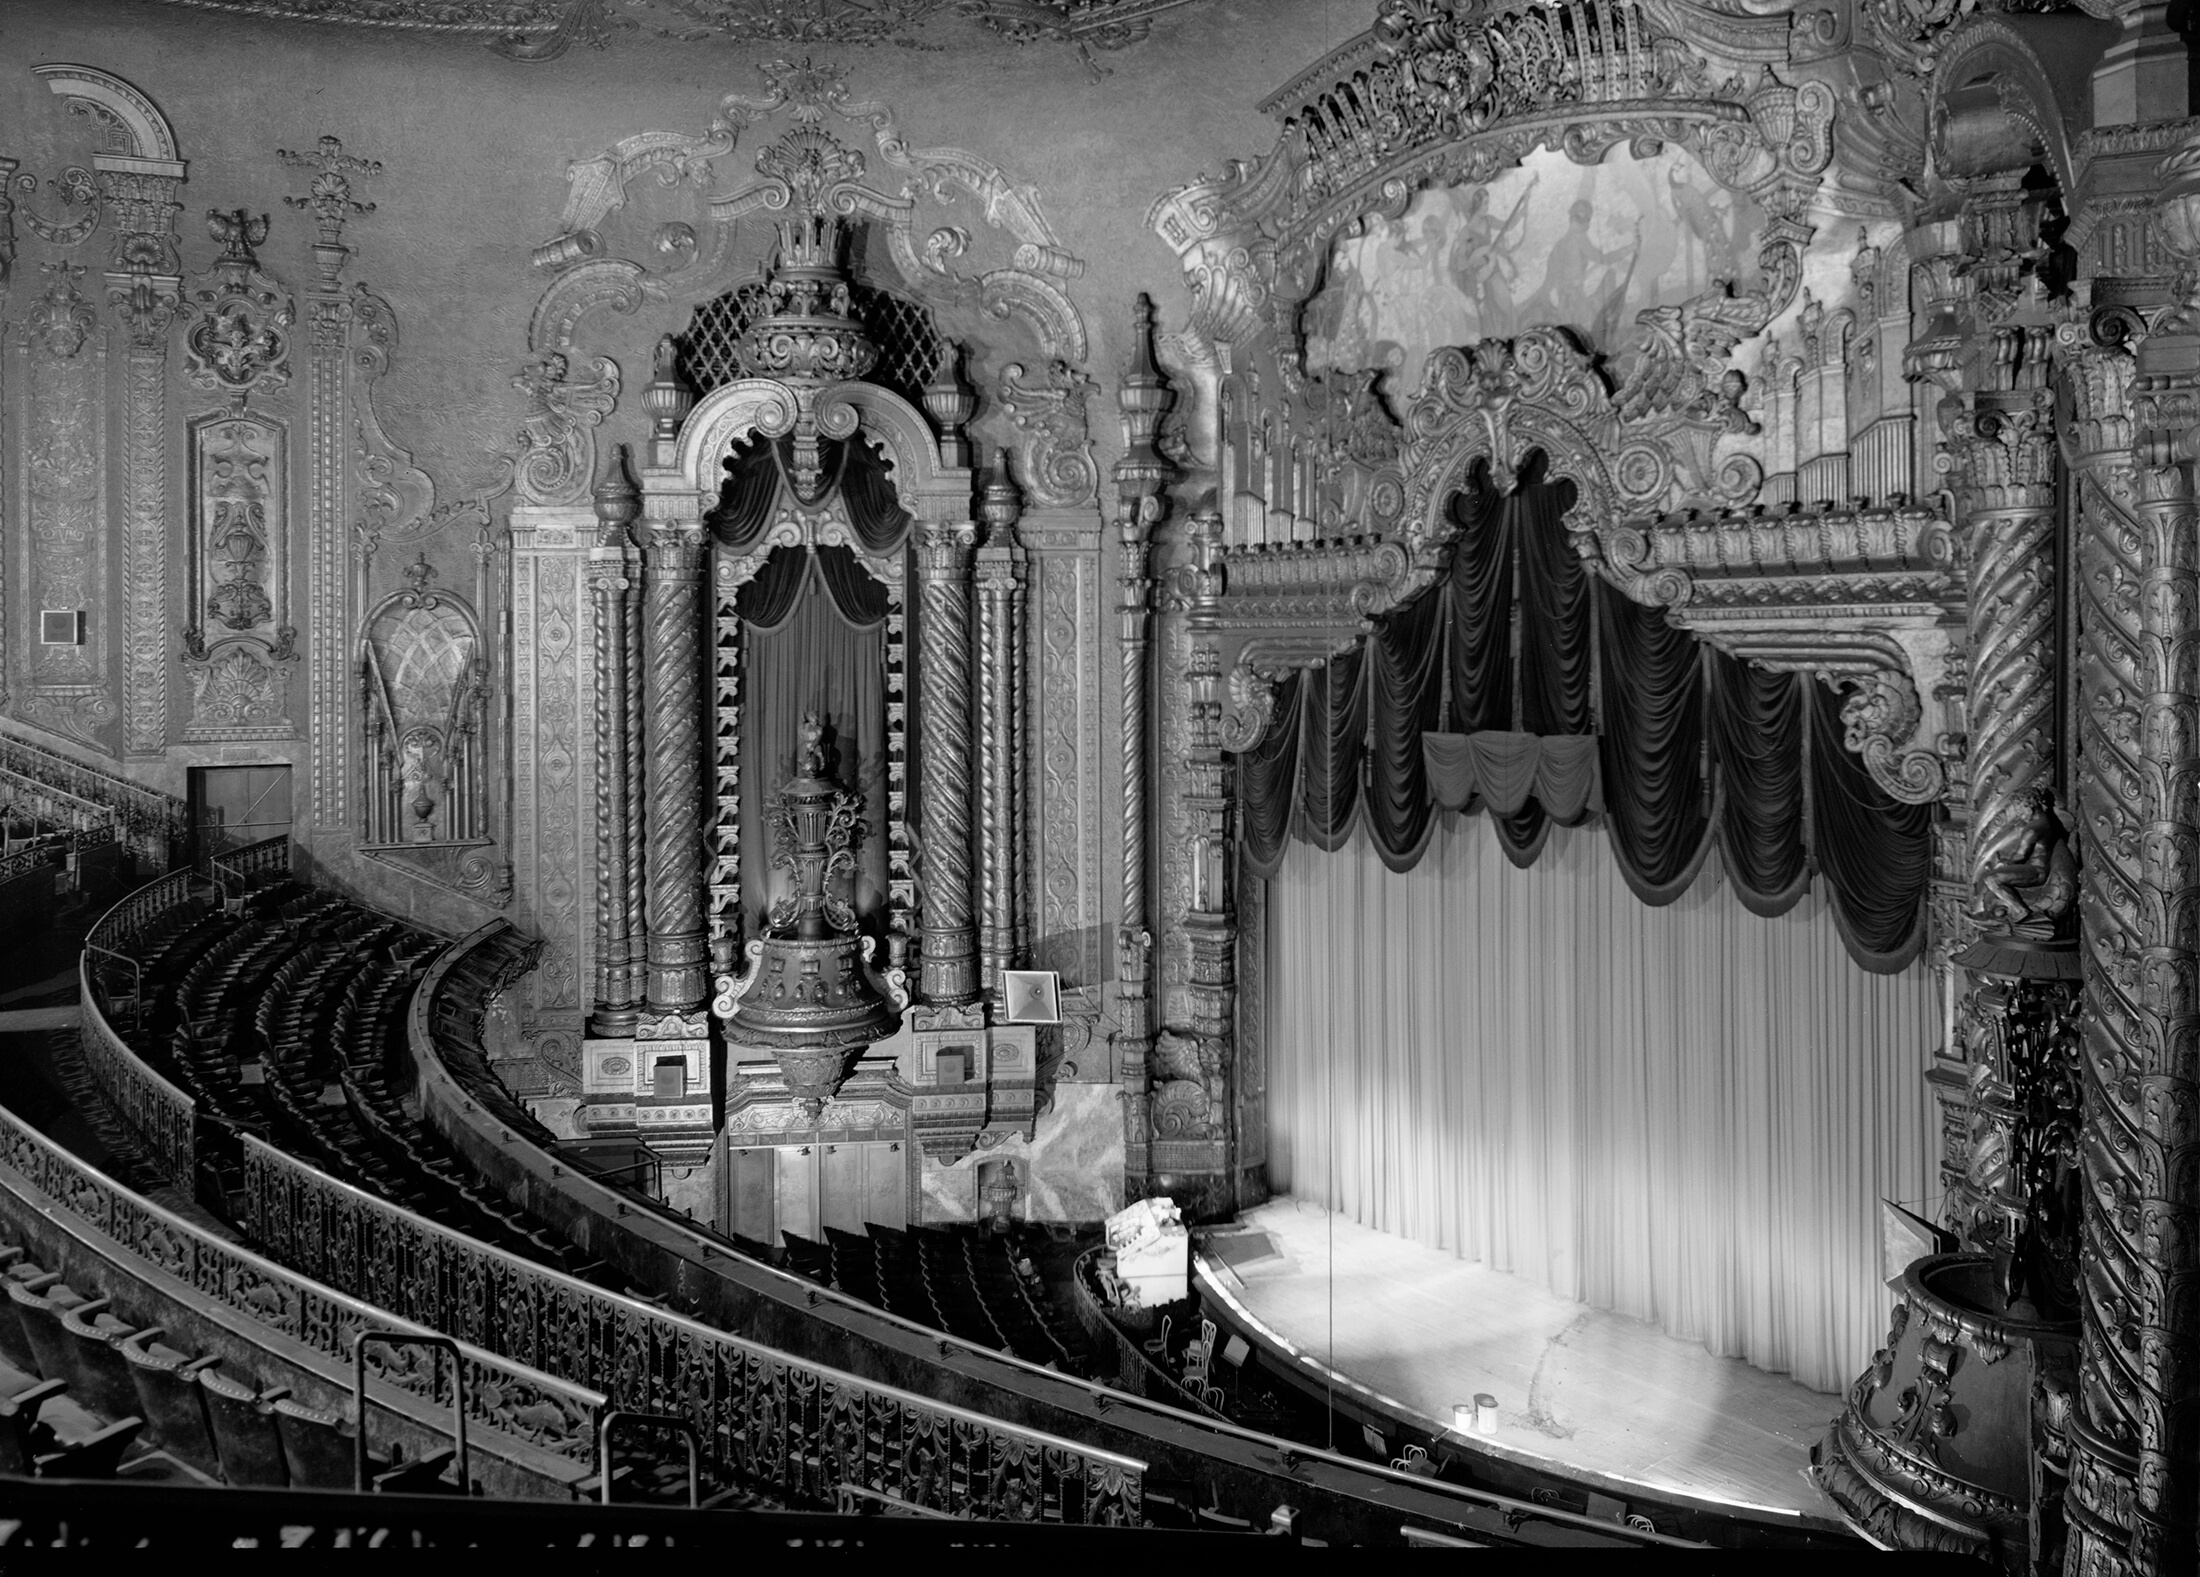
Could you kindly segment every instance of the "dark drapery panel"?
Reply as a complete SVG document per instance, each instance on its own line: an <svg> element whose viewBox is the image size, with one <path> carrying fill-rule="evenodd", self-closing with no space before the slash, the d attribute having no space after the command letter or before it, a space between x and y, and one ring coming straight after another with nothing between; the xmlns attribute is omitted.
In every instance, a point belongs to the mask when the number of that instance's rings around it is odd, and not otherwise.
<svg viewBox="0 0 2200 1577"><path fill-rule="evenodd" d="M1241 803L1240 826L1243 862L1254 875L1269 880L1279 871L1295 811L1298 788L1298 766L1303 726L1301 689L1311 677L1303 670L1294 670L1276 685L1270 725L1255 746L1239 755L1237 777Z"/></svg>
<svg viewBox="0 0 2200 1577"><path fill-rule="evenodd" d="M860 436L840 446L840 491L858 538L869 553L881 553L899 544L904 538L913 520L900 504L885 462Z"/></svg>
<svg viewBox="0 0 2200 1577"><path fill-rule="evenodd" d="M825 545L813 550L819 580L843 619L858 627L876 625L886 617L889 604L887 588L873 576L853 551L843 546Z"/></svg>
<svg viewBox="0 0 2200 1577"><path fill-rule="evenodd" d="M1713 753L1722 786L1717 834L1727 869L1744 905L1765 916L1783 914L1801 898L1808 884L1804 755L1807 676L1763 670L1721 652L1711 656L1714 703L1710 710Z"/></svg>
<svg viewBox="0 0 2200 1577"><path fill-rule="evenodd" d="M1363 682L1365 643L1330 659L1324 668L1309 673L1303 683L1305 702L1301 753L1299 812L1294 831L1318 847L1331 851L1348 841L1358 803L1361 766L1365 754L1366 692Z"/></svg>
<svg viewBox="0 0 2200 1577"><path fill-rule="evenodd" d="M1445 731L1463 733L1514 728L1511 649L1512 547L1515 510L1483 479L1454 497L1449 512L1458 529L1449 576L1443 584L1447 606L1451 701Z"/></svg>
<svg viewBox="0 0 2200 1577"><path fill-rule="evenodd" d="M739 816L741 899L748 934L754 935L771 899L792 894L792 873L771 870L767 811L795 770L801 718L808 710L828 720L835 759L828 768L833 778L862 797L865 828L857 847L857 869L850 897L860 917L870 921L882 910L886 893L886 757L883 623L874 621L859 627L843 617L802 550L780 549L766 572L785 560L796 566L797 594L774 628L744 622L742 646L743 694Z"/></svg>
<svg viewBox="0 0 2200 1577"><path fill-rule="evenodd" d="M1424 854L1436 809L1488 811L1505 856L1522 867L1537 859L1554 819L1568 825L1603 811L1624 880L1646 904L1670 904L1694 881L1715 840L1745 905L1759 914L1780 915L1801 899L1814 866L1826 875L1843 940L1865 969L1899 971L1921 946L1930 858L1928 809L1893 802L1843 743L1839 698L1808 677L1770 672L1718 653L1589 573L1562 529L1571 485L1533 483L1500 500L1481 478L1449 506L1459 528L1448 573L1435 588L1380 619L1355 649L1281 682L1268 732L1237 761L1243 858L1254 875L1274 876L1291 836L1336 850L1362 815L1379 856L1391 870L1409 870Z"/></svg>
<svg viewBox="0 0 2200 1577"><path fill-rule="evenodd" d="M1420 858L1435 823L1420 740L1439 725L1442 690L1441 621L1447 612L1445 598L1424 594L1376 623L1365 645L1367 706L1371 741L1364 809L1371 837L1384 863L1396 872L1410 869Z"/></svg>
<svg viewBox="0 0 2200 1577"><path fill-rule="evenodd" d="M811 574L810 555L800 547L782 547L773 550L756 574L736 591L735 608L744 623L766 630L776 629L787 619L804 593Z"/></svg>
<svg viewBox="0 0 2200 1577"><path fill-rule="evenodd" d="M1810 775L1814 853L1829 884L1834 915L1848 949L1862 967L1876 973L1896 973L1914 959L1925 939L1927 889L1931 864L1931 806L1897 803L1873 780L1859 756L1845 748L1840 694L1811 680Z"/></svg>
<svg viewBox="0 0 2200 1577"><path fill-rule="evenodd" d="M1585 735L1594 731L1592 700L1595 609L1591 579L1562 521L1576 491L1571 482L1526 485L1508 501L1517 523L1514 533L1520 557L1520 729L1541 736Z"/></svg>
<svg viewBox="0 0 2200 1577"><path fill-rule="evenodd" d="M1704 740L1702 667L1696 640L1664 619L1663 610L1641 607L1610 585L1597 586L1601 648L1602 785L1609 828L1624 876L1637 895L1652 906L1673 902L1694 879L1708 846L1709 822L1701 774Z"/></svg>
<svg viewBox="0 0 2200 1577"><path fill-rule="evenodd" d="M719 542L738 551L747 549L763 531L778 493L780 474L771 440L756 438L736 447L723 464L727 474L717 504L704 518L704 524Z"/></svg>

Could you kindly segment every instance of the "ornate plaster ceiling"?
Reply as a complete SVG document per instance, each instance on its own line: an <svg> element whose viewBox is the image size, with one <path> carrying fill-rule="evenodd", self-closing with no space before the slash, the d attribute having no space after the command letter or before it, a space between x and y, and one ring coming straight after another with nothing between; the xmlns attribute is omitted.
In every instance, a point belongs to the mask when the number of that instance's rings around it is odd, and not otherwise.
<svg viewBox="0 0 2200 1577"><path fill-rule="evenodd" d="M722 39L739 43L885 44L934 51L989 35L1019 43L1050 42L1073 46L1091 63L1092 52L1124 49L1145 39L1154 16L1201 0L163 0L167 4L264 18L473 36L510 59L554 59L578 43L601 48L622 32L641 32L688 42Z"/></svg>

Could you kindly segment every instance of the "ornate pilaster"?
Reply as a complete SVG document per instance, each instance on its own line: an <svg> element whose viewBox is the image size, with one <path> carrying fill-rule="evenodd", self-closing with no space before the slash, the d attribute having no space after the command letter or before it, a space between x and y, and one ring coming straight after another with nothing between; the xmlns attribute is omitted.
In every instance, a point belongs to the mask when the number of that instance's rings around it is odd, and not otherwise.
<svg viewBox="0 0 2200 1577"><path fill-rule="evenodd" d="M978 993L972 917L971 569L975 529L969 521L926 520L918 523L916 557L919 581L919 703L922 924L920 995L937 1003L965 1003Z"/></svg>
<svg viewBox="0 0 2200 1577"><path fill-rule="evenodd" d="M701 672L702 589L706 535L700 524L655 522L648 528L644 558L642 645L647 657L644 687L647 790L647 885L646 1004L650 1017L697 1014L708 996L704 884L704 808Z"/></svg>
<svg viewBox="0 0 2200 1577"><path fill-rule="evenodd" d="M1126 1185L1135 1194L1142 1183L1150 1132L1147 1108L1147 1061L1154 1033L1151 968L1153 941L1148 901L1148 785L1151 775L1149 669L1151 652L1149 560L1152 532L1166 510L1161 492L1174 469L1155 447L1159 425L1174 399L1153 357L1153 303L1141 293L1132 306L1133 353L1117 393L1126 451L1114 467L1119 542L1118 603L1121 673L1121 771L1122 899L1118 933L1116 1058L1118 1077L1132 1092L1126 1109L1131 1147Z"/></svg>
<svg viewBox="0 0 2200 1577"><path fill-rule="evenodd" d="M128 343L123 425L124 543L123 721L126 752L135 755L157 755L166 744L169 643L165 617L168 550L167 406L168 338L180 306L181 278L175 275L110 273L108 298L126 327ZM173 258L173 235L164 238L144 237L149 252L158 241ZM164 231L176 205L147 205L157 209ZM118 242L118 259L126 249Z"/></svg>
<svg viewBox="0 0 2200 1577"><path fill-rule="evenodd" d="M626 469L623 448L594 490L595 509L601 525L598 542L589 555L589 581L594 608L597 887L594 1004L589 1027L598 1037L632 1037L643 995L643 981L634 965L631 890L642 881L642 870L628 863L629 836L639 813L630 791L640 765L630 760L629 699L630 595L637 577L630 530L640 511L640 495Z"/></svg>
<svg viewBox="0 0 2200 1577"><path fill-rule="evenodd" d="M1002 970L1017 967L1025 943L1020 934L1024 916L1022 863L1018 856L1025 817L1022 744L1023 642L1025 555L1014 529L1022 506L1002 450L980 506L986 527L985 541L976 554L975 583L978 607L974 685L978 741L978 948L980 983L987 998L998 999Z"/></svg>
<svg viewBox="0 0 2200 1577"><path fill-rule="evenodd" d="M317 172L307 195L285 197L287 207L312 210L316 225L315 255L317 278L303 310L310 327L309 390L310 543L307 578L308 714L312 720L311 791L314 820L319 828L332 831L349 825L349 775L346 769L349 706L347 549L352 539L346 484L352 432L350 366L356 308L338 280L349 251L340 241L348 218L374 208L351 197L351 180L380 174L380 165L343 155L339 139L324 136L313 155L277 150L283 164Z"/></svg>

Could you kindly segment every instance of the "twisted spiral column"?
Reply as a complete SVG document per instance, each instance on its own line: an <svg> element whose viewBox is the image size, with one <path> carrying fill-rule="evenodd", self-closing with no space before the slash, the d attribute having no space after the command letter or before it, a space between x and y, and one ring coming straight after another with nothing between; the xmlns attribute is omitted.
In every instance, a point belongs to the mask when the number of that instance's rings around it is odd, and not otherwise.
<svg viewBox="0 0 2200 1577"><path fill-rule="evenodd" d="M978 993L972 913L971 561L975 527L966 522L924 522L919 528L920 799L922 822L922 940L919 983L924 999L960 1004Z"/></svg>
<svg viewBox="0 0 2200 1577"><path fill-rule="evenodd" d="M2138 1238L2136 1165L2147 1120L2139 1081L2143 956L2150 912L2144 866L2142 698L2149 688L2146 631L2141 602L2145 533L2136 514L2129 397L2134 362L2128 348L2115 343L2085 347L2070 359L2078 526L2075 560L2079 634L2076 778L2077 819L2082 831L2080 926L2084 989L2081 1166L2085 1196L2081 1252L2082 1336L2067 1442L2070 1573L2126 1572L2136 1463L2137 1348L2127 1316L2134 1306L2133 1275L2147 1254Z"/></svg>
<svg viewBox="0 0 2200 1577"><path fill-rule="evenodd" d="M697 1012L707 997L707 953L704 905L704 757L701 651L703 534L698 526L658 524L649 531L645 562L642 631L646 660L647 875L646 1008L651 1017Z"/></svg>
<svg viewBox="0 0 2200 1577"><path fill-rule="evenodd" d="M639 1000L630 966L630 889L638 872L626 859L629 826L634 820L629 777L627 677L629 586L624 553L616 548L598 548L591 553L591 588L594 605L594 655L597 704L594 727L598 867L595 1003L590 1025L596 1035L615 1038L633 1034Z"/></svg>
<svg viewBox="0 0 2200 1577"><path fill-rule="evenodd" d="M1021 505L1006 477L1005 455L982 501L988 536L976 556L977 625L973 697L976 705L979 757L978 955L982 987L997 998L1002 988L1002 972L1016 966L1018 955L1018 867L1020 748L1019 744L1022 550L1015 543L1014 527Z"/></svg>
<svg viewBox="0 0 2200 1577"><path fill-rule="evenodd" d="M1970 875L1973 902L1979 898L1982 865L2012 821L2024 818L2017 801L2026 791L2053 783L2057 721L2055 541L2056 497L2053 437L2046 410L2032 404L2045 390L2021 390L2016 409L1984 409L1973 418L1973 431L1950 441L1956 491L1967 521L1968 559Z"/></svg>
<svg viewBox="0 0 2200 1577"><path fill-rule="evenodd" d="M623 717L625 744L623 755L628 813L623 824L620 855L627 878L623 891L625 948L622 961L629 1000L643 1001L646 988L647 888L646 787L647 783L645 665L643 642L643 590L639 574L628 573L623 590L625 655L620 669L625 693Z"/></svg>

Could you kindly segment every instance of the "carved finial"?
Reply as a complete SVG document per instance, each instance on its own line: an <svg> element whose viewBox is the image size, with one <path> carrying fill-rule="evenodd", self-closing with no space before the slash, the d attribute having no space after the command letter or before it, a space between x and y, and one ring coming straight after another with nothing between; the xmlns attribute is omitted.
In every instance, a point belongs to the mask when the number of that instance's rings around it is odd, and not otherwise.
<svg viewBox="0 0 2200 1577"><path fill-rule="evenodd" d="M985 547L1015 547L1014 527L1021 514L1022 506L1021 494L1010 474L1008 450L997 449L995 465L984 488L980 512L986 526Z"/></svg>
<svg viewBox="0 0 2200 1577"><path fill-rule="evenodd" d="M429 595L431 586L438 573L422 550L414 562L405 566L402 572L404 578L411 587L413 596L423 598Z"/></svg>
<svg viewBox="0 0 2200 1577"><path fill-rule="evenodd" d="M311 154L278 149L278 158L289 167L317 171L306 195L284 197L286 207L313 210L317 234L313 247L322 290L334 290L336 279L350 250L342 245L342 232L349 216L373 213L376 205L352 198L352 179L380 176L381 164L342 153L341 139L324 134Z"/></svg>
<svg viewBox="0 0 2200 1577"><path fill-rule="evenodd" d="M1175 400L1155 360L1153 342L1155 318L1151 299L1142 292L1135 298L1132 314L1132 354L1117 391L1126 451L1114 468L1118 484L1146 494L1156 492L1174 468L1159 452L1155 442L1162 418Z"/></svg>
<svg viewBox="0 0 2200 1577"><path fill-rule="evenodd" d="M956 452L950 463L961 464L969 462L964 448L963 429L976 411L976 397L961 375L962 349L957 343L947 342L923 394L924 405L940 429L944 446Z"/></svg>
<svg viewBox="0 0 2200 1577"><path fill-rule="evenodd" d="M629 470L627 445L621 444L616 449L594 489L593 504L600 526L599 545L608 548L623 548L630 544L630 529L641 511L641 494Z"/></svg>
<svg viewBox="0 0 2200 1577"><path fill-rule="evenodd" d="M694 404L694 398L678 371L678 346L672 335L667 334L660 338L654 353L654 377L644 393L644 405L654 418L656 439L666 442L676 439L682 422Z"/></svg>

